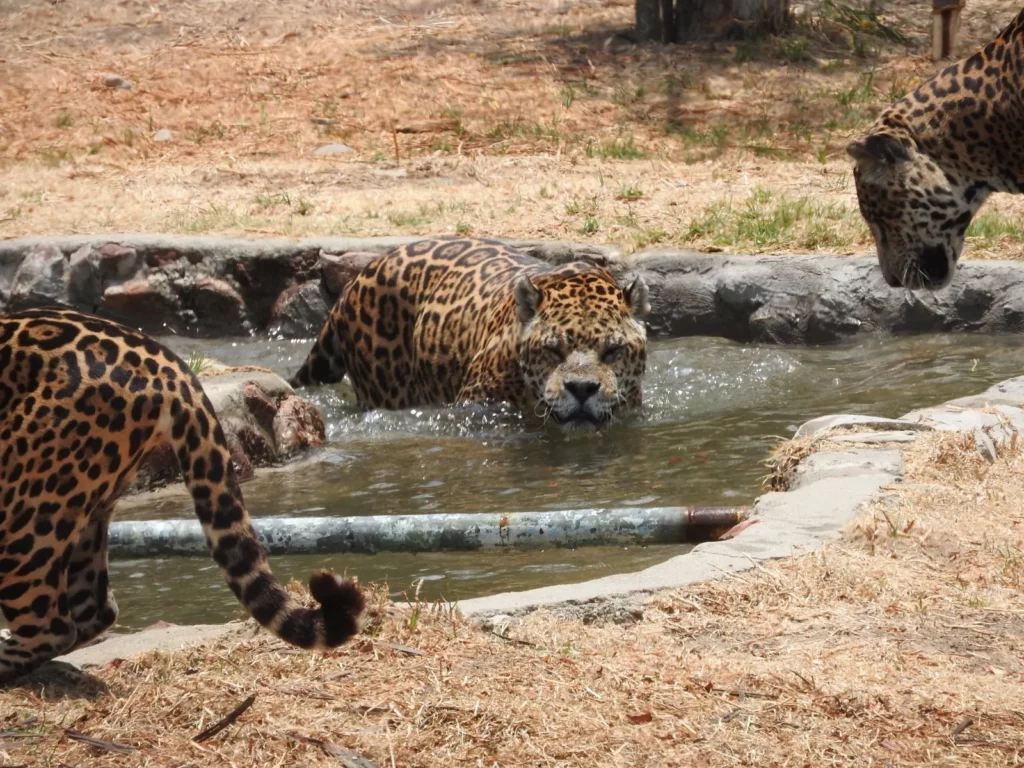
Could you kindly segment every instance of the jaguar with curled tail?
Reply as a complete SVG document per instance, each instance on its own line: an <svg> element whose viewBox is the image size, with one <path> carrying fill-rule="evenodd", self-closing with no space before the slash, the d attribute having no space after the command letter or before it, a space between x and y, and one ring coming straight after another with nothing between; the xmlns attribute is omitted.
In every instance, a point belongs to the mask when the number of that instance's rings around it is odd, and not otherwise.
<svg viewBox="0 0 1024 768"><path fill-rule="evenodd" d="M312 575L309 588L320 607L304 608L277 583L249 520L221 425L197 378L179 357L151 338L106 320L65 309L46 308L0 316L0 603L11 634L0 646L0 683L16 678L98 636L115 622L118 610L108 584L107 529L115 501L134 476L146 454L164 442L173 446L210 550L235 595L257 621L285 642L310 650L339 646L356 633L364 598L357 586L323 570Z"/></svg>

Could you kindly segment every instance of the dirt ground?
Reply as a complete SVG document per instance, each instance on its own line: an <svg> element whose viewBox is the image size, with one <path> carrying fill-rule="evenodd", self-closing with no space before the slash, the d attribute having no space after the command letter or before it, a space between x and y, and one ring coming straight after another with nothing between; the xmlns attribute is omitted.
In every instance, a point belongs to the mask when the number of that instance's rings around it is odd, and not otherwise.
<svg viewBox="0 0 1024 768"><path fill-rule="evenodd" d="M55 1L0 0L0 235L145 231L304 236L461 233L614 242L629 250L659 244L734 251L864 253L871 245L858 211L844 145L887 104L937 68L927 57L930 2L875 2L881 16L849 18L824 0L797 5L801 21L790 36L688 46L635 45L627 36L633 13L631 0L484 0L363 3L351 0ZM968 257L1021 255L1020 200L996 197L973 228ZM964 53L993 36L1020 8L1007 0L970 0L958 49ZM310 152L329 144L343 145L342 154L319 156ZM108 74L133 81L130 90L104 84Z"/></svg>
<svg viewBox="0 0 1024 768"><path fill-rule="evenodd" d="M194 650L150 654L109 665L90 678L47 671L0 697L0 764L7 766L379 766L814 766L1010 766L1024 763L1024 589L1024 515L1019 497L1024 475L1023 446L1007 445L992 465L976 454L972 436L929 436L906 453L907 479L851 524L841 540L815 553L774 563L729 578L656 595L645 602L642 619L631 625L588 625L540 611L500 636L467 623L445 605L389 604L374 598L364 635L339 651L317 656L296 651L253 631ZM251 707L219 734L197 743L194 738L252 696Z"/></svg>

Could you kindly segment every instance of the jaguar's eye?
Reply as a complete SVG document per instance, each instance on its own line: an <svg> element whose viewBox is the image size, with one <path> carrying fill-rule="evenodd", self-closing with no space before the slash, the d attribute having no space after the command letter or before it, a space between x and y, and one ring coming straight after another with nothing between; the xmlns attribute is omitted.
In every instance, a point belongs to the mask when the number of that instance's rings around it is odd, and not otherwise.
<svg viewBox="0 0 1024 768"><path fill-rule="evenodd" d="M625 348L621 344L607 348L601 355L601 361L604 363L610 363L620 358Z"/></svg>
<svg viewBox="0 0 1024 768"><path fill-rule="evenodd" d="M561 362L565 360L565 355L559 345L555 343L549 343L544 345L543 350L553 358Z"/></svg>

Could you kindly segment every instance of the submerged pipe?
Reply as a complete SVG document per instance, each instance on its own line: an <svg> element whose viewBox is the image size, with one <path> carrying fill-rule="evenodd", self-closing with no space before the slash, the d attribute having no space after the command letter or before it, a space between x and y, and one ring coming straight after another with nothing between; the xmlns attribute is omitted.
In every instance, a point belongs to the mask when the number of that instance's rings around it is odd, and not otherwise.
<svg viewBox="0 0 1024 768"><path fill-rule="evenodd" d="M397 552L465 551L502 547L537 548L696 542L712 540L748 516L748 508L684 507L627 508L614 508L512 513L392 515L345 517L277 517L255 518L252 523L260 540L271 555ZM164 555L209 555L202 531L197 519L113 522L109 531L109 550L111 557L128 558Z"/></svg>

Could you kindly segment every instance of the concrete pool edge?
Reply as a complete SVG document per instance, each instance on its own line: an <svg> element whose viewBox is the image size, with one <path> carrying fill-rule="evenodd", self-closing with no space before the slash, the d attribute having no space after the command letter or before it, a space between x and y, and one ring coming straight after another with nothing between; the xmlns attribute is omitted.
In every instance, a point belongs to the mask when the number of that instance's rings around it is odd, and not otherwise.
<svg viewBox="0 0 1024 768"><path fill-rule="evenodd" d="M365 238L321 237L298 239L118 233L0 239L0 312L46 303L62 303L118 320L154 334L172 332L194 337L245 336L254 333L306 339L316 335L343 286L378 253L430 235ZM592 243L495 238L553 264L579 259L604 266L622 283L642 274L649 285L652 311L647 321L652 337L713 336L743 342L798 344L830 343L875 333L1015 333L1024 331L1024 262L987 260L961 262L951 287L935 293L915 294L886 286L874 255L838 256L819 254L745 255L656 248L626 254L617 246Z"/></svg>
<svg viewBox="0 0 1024 768"><path fill-rule="evenodd" d="M726 576L757 568L761 562L811 552L837 538L865 504L880 498L886 486L902 481L901 444L911 442L923 433L933 430L973 433L979 454L994 459L996 445L1024 432L1024 376L1002 381L981 393L951 400L933 407L915 410L896 420L839 414L812 419L801 427L797 436L830 434L829 441L834 446L846 443L858 446L811 452L796 468L787 491L767 493L756 500L749 519L758 520L730 540L700 544L691 551L641 571L571 584L495 595L457 602L457 608L471 621L495 624L542 608L573 616L615 620L624 615L627 621L642 613L641 600L657 591ZM223 625L179 626L161 625L148 631L114 636L59 659L79 666L98 666L148 650L171 650L237 633L248 625L236 622ZM834 430L854 426L872 431L851 434L832 434Z"/></svg>
<svg viewBox="0 0 1024 768"><path fill-rule="evenodd" d="M797 485L787 491L766 493L757 499L748 519L753 523L730 540L701 543L688 552L641 571L613 575L590 581L501 594L461 601L456 605L467 618L485 619L498 615L516 616L540 608L559 608L560 612L575 613L574 607L591 604L583 613L590 615L619 611L616 602L624 598L637 598L653 592L726 576L754 568L761 562L813 551L827 541L838 538L846 524L887 485L899 481L902 467L900 451L886 448L821 452L814 455L815 469L802 473ZM593 603L610 601L606 611Z"/></svg>

